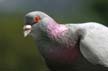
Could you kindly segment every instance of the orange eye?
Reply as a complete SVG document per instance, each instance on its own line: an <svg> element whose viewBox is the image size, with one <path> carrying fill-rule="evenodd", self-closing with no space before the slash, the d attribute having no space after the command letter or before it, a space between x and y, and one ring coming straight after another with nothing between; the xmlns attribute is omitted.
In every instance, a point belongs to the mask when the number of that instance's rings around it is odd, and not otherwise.
<svg viewBox="0 0 108 71"><path fill-rule="evenodd" d="M39 22L41 18L39 17L41 16L37 16L34 18L34 22L37 23Z"/></svg>

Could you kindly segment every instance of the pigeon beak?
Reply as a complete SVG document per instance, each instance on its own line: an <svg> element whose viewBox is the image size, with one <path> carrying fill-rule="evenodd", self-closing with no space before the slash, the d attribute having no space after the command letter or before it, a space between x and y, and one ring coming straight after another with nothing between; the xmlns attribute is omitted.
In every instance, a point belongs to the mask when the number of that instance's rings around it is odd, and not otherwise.
<svg viewBox="0 0 108 71"><path fill-rule="evenodd" d="M30 34L32 27L31 25L26 25L23 27L24 33L24 37L26 37Z"/></svg>

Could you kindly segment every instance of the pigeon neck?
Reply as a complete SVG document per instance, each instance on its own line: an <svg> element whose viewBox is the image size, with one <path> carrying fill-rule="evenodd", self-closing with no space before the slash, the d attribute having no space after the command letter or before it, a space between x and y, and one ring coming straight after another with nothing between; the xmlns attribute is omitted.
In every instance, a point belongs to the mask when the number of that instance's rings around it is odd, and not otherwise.
<svg viewBox="0 0 108 71"><path fill-rule="evenodd" d="M61 24L57 24L56 22L49 22L47 26L47 32L49 37L54 38L58 38L63 35L66 30L67 30L66 26Z"/></svg>

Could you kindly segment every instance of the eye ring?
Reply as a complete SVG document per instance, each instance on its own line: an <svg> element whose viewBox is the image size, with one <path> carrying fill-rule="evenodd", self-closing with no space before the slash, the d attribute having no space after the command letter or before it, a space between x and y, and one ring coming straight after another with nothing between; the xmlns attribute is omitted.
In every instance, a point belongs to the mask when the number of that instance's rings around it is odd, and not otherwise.
<svg viewBox="0 0 108 71"><path fill-rule="evenodd" d="M40 16L36 16L34 19L34 23L39 23L40 19L41 20Z"/></svg>

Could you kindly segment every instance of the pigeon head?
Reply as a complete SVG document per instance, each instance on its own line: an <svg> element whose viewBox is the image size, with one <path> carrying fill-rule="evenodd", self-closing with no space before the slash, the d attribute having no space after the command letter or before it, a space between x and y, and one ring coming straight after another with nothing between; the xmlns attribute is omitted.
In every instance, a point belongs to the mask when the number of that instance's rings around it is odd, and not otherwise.
<svg viewBox="0 0 108 71"><path fill-rule="evenodd" d="M25 16L25 24L23 28L24 30L24 35L25 37L31 33L37 29L35 28L39 28L43 31L47 30L46 29L46 27L50 20L51 21L55 21L53 19L46 14L40 11L32 11L34 12L27 13Z"/></svg>

